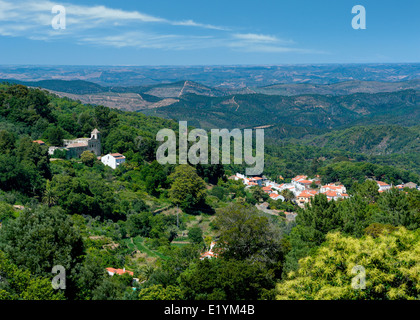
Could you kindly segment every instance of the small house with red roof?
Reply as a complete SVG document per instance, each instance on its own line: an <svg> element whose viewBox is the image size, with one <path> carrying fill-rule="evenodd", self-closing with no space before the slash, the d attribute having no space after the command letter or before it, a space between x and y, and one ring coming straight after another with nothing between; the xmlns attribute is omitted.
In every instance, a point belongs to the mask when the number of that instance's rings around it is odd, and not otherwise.
<svg viewBox="0 0 420 320"><path fill-rule="evenodd" d="M125 156L119 153L111 153L106 155L101 158L101 162L105 165L109 166L114 169L118 168L116 167L118 166L125 162L126 159Z"/></svg>

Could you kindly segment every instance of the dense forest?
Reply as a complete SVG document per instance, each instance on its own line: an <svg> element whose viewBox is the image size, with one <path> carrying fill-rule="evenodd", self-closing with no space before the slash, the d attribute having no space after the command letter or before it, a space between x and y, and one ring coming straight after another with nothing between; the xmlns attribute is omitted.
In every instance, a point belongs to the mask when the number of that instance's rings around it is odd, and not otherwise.
<svg viewBox="0 0 420 320"><path fill-rule="evenodd" d="M238 172L244 173L244 167L237 165L161 165L156 160L156 133L164 127L178 131L178 123L172 120L98 106L87 105L24 86L3 83L0 89L0 299L51 300L105 300L110 299L144 300L343 299L420 299L420 276L418 270L420 255L420 191L408 188L379 193L373 178L394 184L406 182L420 183L419 162L394 151L418 153L418 126L410 129L411 142L399 139L399 128L382 126L377 129L391 137L389 146L395 154L390 157L374 153L383 136L371 135L372 127L364 126L356 131L371 137L362 145L343 146L344 137L350 136L359 141L352 128L330 134L320 130L300 142L267 140L264 175L275 180L281 175L287 182L297 174L320 175L325 183L341 181L348 189L351 198L329 202L324 194L318 195L303 209L289 199L276 203L259 187L245 188L244 183L227 178ZM94 157L67 159L60 154L48 155L48 146L61 146L64 140L88 136L95 127L102 133L102 154L116 152L124 154L126 162L113 170ZM59 265L66 269L66 290L51 288L52 268ZM366 273L366 289L357 291L352 287L353 267L362 265ZM281 212L277 215L271 215L257 209L255 205L266 202ZM395 94L396 104L416 98L412 91ZM199 259L214 241L217 259ZM134 273L109 276L105 268L120 268ZM288 220L283 212L297 212L296 220ZM397 166L386 161L399 161L397 156L404 160ZM47 145L37 144L33 140L43 140Z"/></svg>

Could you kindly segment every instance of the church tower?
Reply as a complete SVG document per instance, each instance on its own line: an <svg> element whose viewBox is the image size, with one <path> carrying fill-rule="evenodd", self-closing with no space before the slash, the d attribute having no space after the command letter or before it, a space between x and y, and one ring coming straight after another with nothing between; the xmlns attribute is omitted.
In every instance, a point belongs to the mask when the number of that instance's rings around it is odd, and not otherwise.
<svg viewBox="0 0 420 320"><path fill-rule="evenodd" d="M93 152L98 156L102 155L101 154L101 134L99 130L95 128L91 133L91 137L89 141L89 149Z"/></svg>

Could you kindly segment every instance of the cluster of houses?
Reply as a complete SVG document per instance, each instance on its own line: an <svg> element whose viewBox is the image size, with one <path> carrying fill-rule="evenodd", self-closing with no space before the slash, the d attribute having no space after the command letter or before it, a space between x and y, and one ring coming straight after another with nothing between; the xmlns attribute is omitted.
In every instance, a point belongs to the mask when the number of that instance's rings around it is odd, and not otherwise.
<svg viewBox="0 0 420 320"><path fill-rule="evenodd" d="M272 200L285 200L284 196L281 194L283 190L288 190L294 195L294 201L298 206L303 207L317 194L325 194L328 200L334 200L345 199L349 197L345 186L339 183L331 183L324 185L321 184L320 176L315 176L315 178L309 178L305 175L299 175L291 179L291 183L283 183L279 184L273 181L270 181L266 176L258 177L247 177L244 175L237 173L232 178L235 180L241 180L249 188L253 186L260 186L264 192L266 192ZM376 181L379 192L383 192L389 189L393 186L381 181ZM408 183L395 186L400 189L407 187L420 189L415 183L410 182Z"/></svg>
<svg viewBox="0 0 420 320"><path fill-rule="evenodd" d="M79 138L71 140L63 140L63 147L51 146L48 149L48 154L52 156L56 150L62 150L66 152L66 157L67 159L80 157L84 151L89 151L95 154L100 161L106 165L114 169L118 166L125 162L125 156L119 153L111 153L101 157L101 134L98 129L94 129L91 133L91 138ZM36 140L32 142L42 145L47 145L41 140Z"/></svg>

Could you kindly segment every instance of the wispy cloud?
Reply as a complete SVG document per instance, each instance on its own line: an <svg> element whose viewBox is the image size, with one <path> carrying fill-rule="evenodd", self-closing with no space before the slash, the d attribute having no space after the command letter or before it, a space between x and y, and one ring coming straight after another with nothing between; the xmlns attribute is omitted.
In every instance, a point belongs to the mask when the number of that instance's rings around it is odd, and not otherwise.
<svg viewBox="0 0 420 320"><path fill-rule="evenodd" d="M230 29L226 27L212 25L210 24L204 24L195 22L192 20L185 20L181 21L176 21L171 23L172 25L179 26L186 26L199 27L207 29L219 30L224 31L229 31Z"/></svg>
<svg viewBox="0 0 420 320"><path fill-rule="evenodd" d="M91 6L68 3L62 3L66 10L66 30L54 30L51 26L51 21L53 17L51 10L55 3L48 0L34 1L21 1L17 3L12 0L0 0L0 36L21 37L39 41L53 41L57 39L62 39L83 45L95 45L119 48L129 47L170 50L193 50L209 48L221 48L251 52L273 53L288 52L311 52L311 50L296 48L293 40L285 40L272 35L234 32L232 27L220 26L195 21L191 19L173 20L143 13L139 11L130 11L106 7L101 5ZM194 29L194 32L187 31Z"/></svg>
<svg viewBox="0 0 420 320"><path fill-rule="evenodd" d="M237 33L232 35L234 38L250 42L265 42L274 43L281 42L285 42L285 40L278 39L277 37L271 35L257 34L252 33L240 34Z"/></svg>

